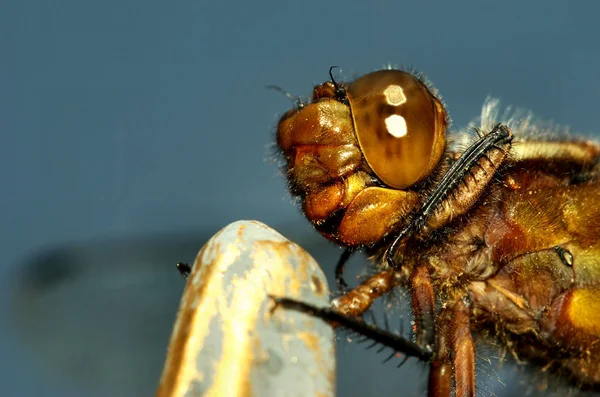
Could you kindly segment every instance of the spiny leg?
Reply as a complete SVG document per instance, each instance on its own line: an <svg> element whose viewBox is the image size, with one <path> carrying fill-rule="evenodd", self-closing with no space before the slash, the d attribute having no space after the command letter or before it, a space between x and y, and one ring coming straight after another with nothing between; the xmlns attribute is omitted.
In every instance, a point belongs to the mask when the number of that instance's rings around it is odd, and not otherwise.
<svg viewBox="0 0 600 397"><path fill-rule="evenodd" d="M410 223L399 232L386 252L386 261L390 267L399 269L400 265L396 261L395 256L401 246L412 236L426 237L428 233L445 225L455 217L465 213L482 193L495 174L497 169L505 160L510 149L513 136L509 129L505 125L497 124L490 132L473 143L450 167L419 209L413 213Z"/></svg>
<svg viewBox="0 0 600 397"><path fill-rule="evenodd" d="M287 298L277 297L272 297L277 306L281 306L285 308L304 312L341 327L345 328L365 337L383 346L388 347L407 356L414 357L424 361L429 361L432 356L432 351L425 349L417 344L401 336L368 324L359 319L342 314L330 308L321 308L302 302Z"/></svg>
<svg viewBox="0 0 600 397"><path fill-rule="evenodd" d="M401 336L368 324L358 318L369 309L376 299L388 293L402 280L403 276L398 272L388 269L371 276L354 289L332 301L331 308L318 308L306 303L280 297L272 297L278 306L309 313L331 323L332 327L343 327L374 341L378 344L389 347L395 351L426 361L430 360L433 354L431 346L423 346Z"/></svg>

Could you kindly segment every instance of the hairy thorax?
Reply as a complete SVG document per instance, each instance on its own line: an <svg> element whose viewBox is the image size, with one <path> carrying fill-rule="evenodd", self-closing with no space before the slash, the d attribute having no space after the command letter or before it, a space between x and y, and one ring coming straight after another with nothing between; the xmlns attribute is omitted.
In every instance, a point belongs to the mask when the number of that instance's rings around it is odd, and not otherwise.
<svg viewBox="0 0 600 397"><path fill-rule="evenodd" d="M404 256L409 266L413 256L426 257L439 300L451 299L455 295L467 295L471 301L473 330L488 330L506 340L511 340L521 358L555 362L578 380L588 383L598 382L599 364L589 358L600 353L600 347L594 343L600 335L600 322L593 313L597 313L600 305L589 292L600 283L600 205L600 180L595 179L573 182L572 178L548 174L541 170L516 167L507 170L503 178L490 186L489 191L471 211L450 224L428 243L428 248L423 252L423 241L407 247ZM519 343L528 346L515 346Z"/></svg>

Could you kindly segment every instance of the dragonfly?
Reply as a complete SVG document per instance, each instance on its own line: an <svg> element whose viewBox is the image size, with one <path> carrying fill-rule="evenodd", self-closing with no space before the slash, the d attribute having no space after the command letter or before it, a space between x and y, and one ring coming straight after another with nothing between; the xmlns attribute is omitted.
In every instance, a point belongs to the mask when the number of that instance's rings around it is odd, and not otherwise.
<svg viewBox="0 0 600 397"><path fill-rule="evenodd" d="M294 106L281 117L277 127L277 148L283 160L290 193L298 198L306 219L326 238L345 248L335 269L340 294L327 308L320 308L287 297L273 297L278 306L306 312L353 331L404 354L429 364L428 391L428 396L472 396L476 395L475 334L493 339L519 361L564 378L579 388L600 389L600 144L586 138L562 133L528 114L501 112L498 100L486 99L477 125L453 133L443 99L423 74L397 69L381 69L348 82L337 82L330 68L328 81L315 86L310 101L294 97ZM408 292L414 320L411 336L400 335L361 320L376 300L400 288ZM343 270L350 256L362 249L378 270L352 289L344 280Z"/></svg>

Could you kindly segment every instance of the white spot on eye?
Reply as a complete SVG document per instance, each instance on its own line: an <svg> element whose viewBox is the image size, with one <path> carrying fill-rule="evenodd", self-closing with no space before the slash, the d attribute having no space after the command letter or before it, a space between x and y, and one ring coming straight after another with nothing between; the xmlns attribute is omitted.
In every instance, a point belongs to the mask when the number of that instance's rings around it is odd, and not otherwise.
<svg viewBox="0 0 600 397"><path fill-rule="evenodd" d="M407 127L405 119L402 116L394 114L395 115L391 115L385 119L385 124L388 131L391 135L397 138L403 137L407 135Z"/></svg>
<svg viewBox="0 0 600 397"><path fill-rule="evenodd" d="M395 85L389 85L383 92L385 97L388 104L394 106L398 106L404 104L406 101L406 97L401 86Z"/></svg>

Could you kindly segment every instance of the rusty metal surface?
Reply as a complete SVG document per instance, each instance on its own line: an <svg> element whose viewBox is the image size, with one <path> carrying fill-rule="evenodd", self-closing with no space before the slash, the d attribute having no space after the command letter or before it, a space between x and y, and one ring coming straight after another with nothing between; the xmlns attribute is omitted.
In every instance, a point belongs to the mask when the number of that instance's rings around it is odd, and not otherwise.
<svg viewBox="0 0 600 397"><path fill-rule="evenodd" d="M326 279L319 266L307 252L264 224L253 221L241 221L230 224L219 232L202 248L195 261L183 295L171 338L161 380L156 393L156 397L239 396L333 396L335 392L335 342L332 328L322 321L302 313L280 309L273 310L273 303L269 295L292 297L321 306L329 305L329 292Z"/></svg>

